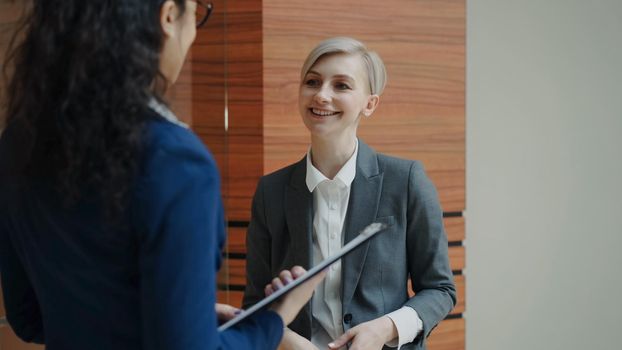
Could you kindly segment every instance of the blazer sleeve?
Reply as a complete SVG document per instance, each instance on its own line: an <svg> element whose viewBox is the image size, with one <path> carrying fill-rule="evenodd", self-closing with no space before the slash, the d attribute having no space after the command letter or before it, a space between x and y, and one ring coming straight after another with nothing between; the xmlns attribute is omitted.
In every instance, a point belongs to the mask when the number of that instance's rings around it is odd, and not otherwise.
<svg viewBox="0 0 622 350"><path fill-rule="evenodd" d="M251 220L247 232L246 240L247 252L247 262L253 262L246 264L246 270L247 282L244 295L243 306L245 308L249 307L258 302L265 297L264 288L267 283L272 279L272 275L270 265L271 239L267 226L265 213L263 180L260 180L253 198L252 205Z"/></svg>
<svg viewBox="0 0 622 350"><path fill-rule="evenodd" d="M25 342L31 342L43 344L45 339L42 319L40 307L33 288L25 271L14 249L6 232L0 232L0 273L2 281L2 288L7 321L8 321L16 335Z"/></svg>
<svg viewBox="0 0 622 350"><path fill-rule="evenodd" d="M9 234L6 230L4 225L0 221L0 275L7 320L18 337L27 342L44 343L45 338L40 307L32 285L13 245ZM9 145L19 142L15 133L9 131L9 125L0 138L0 183L4 186L0 194L0 213L9 213L7 206L12 202L10 193L13 180L10 174L16 156ZM0 215L1 221L4 215Z"/></svg>
<svg viewBox="0 0 622 350"><path fill-rule="evenodd" d="M444 230L442 212L435 187L424 172L423 168L419 162L413 162L409 171L407 228L407 241L409 272L415 296L405 304L415 309L423 322L423 331L414 341L418 347L424 348L424 344L431 331L453 308L456 302L455 288L449 263L447 238Z"/></svg>
<svg viewBox="0 0 622 350"><path fill-rule="evenodd" d="M282 337L283 327L282 320L275 312L267 311L259 314L238 326L221 333L217 331L217 317L215 312L216 294L216 274L220 261L220 243L224 234L224 221L219 176L215 162L199 140L187 130L171 136L155 135L163 139L148 152L143 179L137 187L136 202L133 207L136 211L139 247L140 298L142 314L143 348L151 349L275 349Z"/></svg>

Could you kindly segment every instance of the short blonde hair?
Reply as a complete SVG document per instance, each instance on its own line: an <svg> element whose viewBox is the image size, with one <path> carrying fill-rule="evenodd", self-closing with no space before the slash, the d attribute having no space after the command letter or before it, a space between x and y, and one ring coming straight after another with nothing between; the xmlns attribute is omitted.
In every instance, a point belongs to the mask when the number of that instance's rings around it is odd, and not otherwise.
<svg viewBox="0 0 622 350"><path fill-rule="evenodd" d="M358 40L348 37L333 37L320 42L308 55L301 69L301 80L303 80L314 64L322 57L329 55L342 53L351 54L358 54L363 60L367 73L371 95L381 95L385 87L387 79L387 75L385 66L381 58L376 52L368 50L366 46Z"/></svg>

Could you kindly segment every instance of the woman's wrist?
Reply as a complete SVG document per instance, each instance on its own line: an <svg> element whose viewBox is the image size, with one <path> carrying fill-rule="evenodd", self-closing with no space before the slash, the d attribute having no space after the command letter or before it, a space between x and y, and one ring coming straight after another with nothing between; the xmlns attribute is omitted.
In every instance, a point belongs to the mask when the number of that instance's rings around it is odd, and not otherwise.
<svg viewBox="0 0 622 350"><path fill-rule="evenodd" d="M387 343L394 340L394 339L398 338L399 334L398 333L397 328L391 318L385 315L385 316L381 317L380 319L382 323L382 327L383 331L382 333L384 336L384 342Z"/></svg>

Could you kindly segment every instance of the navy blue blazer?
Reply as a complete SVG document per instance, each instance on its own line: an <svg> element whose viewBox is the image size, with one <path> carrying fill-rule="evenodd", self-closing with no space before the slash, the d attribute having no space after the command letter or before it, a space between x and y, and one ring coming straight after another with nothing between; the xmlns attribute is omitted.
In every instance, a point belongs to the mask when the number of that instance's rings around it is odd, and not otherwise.
<svg viewBox="0 0 622 350"><path fill-rule="evenodd" d="M26 341L45 343L48 349L116 349L275 349L282 337L283 325L281 318L274 312L266 311L237 327L222 333L217 332L217 318L214 310L216 299L216 275L221 259L221 248L225 239L219 175L215 161L199 139L190 131L163 119L154 113L146 129L144 150L139 173L133 186L130 207L122 217L124 229L109 229L102 217L98 201L88 194L77 206L68 209L62 205L62 200L49 179L38 179L25 188L18 190L16 178L11 173L10 139L16 137L8 127L0 140L0 267L7 319L17 335Z"/></svg>

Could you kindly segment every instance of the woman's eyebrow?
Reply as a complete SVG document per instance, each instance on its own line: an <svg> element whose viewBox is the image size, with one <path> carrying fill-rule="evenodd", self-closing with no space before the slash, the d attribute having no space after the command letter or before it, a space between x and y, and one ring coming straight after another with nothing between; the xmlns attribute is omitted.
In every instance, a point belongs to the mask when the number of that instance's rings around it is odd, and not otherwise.
<svg viewBox="0 0 622 350"><path fill-rule="evenodd" d="M355 78L353 76L346 74L336 74L338 75L334 75L333 78L345 79L348 80L355 81Z"/></svg>
<svg viewBox="0 0 622 350"><path fill-rule="evenodd" d="M357 81L356 80L353 76L346 74L337 74L333 76L332 75L331 79L340 79L347 80L353 83ZM313 75L321 77L323 75L318 72L313 70L309 70L305 76L306 77L309 75Z"/></svg>

